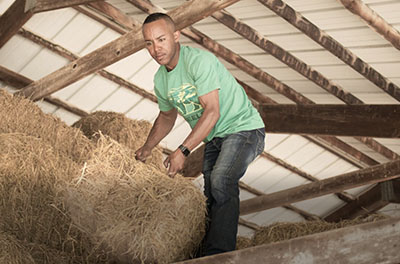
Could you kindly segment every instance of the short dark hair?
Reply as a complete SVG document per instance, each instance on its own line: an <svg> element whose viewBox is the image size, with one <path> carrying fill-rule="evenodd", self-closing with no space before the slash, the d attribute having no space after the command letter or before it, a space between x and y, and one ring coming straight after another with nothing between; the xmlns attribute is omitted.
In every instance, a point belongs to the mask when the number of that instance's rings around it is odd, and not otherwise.
<svg viewBox="0 0 400 264"><path fill-rule="evenodd" d="M143 23L143 25L146 24L162 19L163 19L168 22L175 26L175 24L172 18L168 15L164 13L156 12L158 13L153 13L147 16Z"/></svg>

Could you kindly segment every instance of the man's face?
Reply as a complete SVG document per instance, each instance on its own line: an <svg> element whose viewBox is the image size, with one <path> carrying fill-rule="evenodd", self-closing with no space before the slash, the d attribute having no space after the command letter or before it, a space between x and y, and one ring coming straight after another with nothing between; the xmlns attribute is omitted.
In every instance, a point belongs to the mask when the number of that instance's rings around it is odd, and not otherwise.
<svg viewBox="0 0 400 264"><path fill-rule="evenodd" d="M168 24L164 19L160 19L144 25L142 30L147 49L152 57L161 65L164 65L170 70L174 68L177 65L179 57L178 48L179 44L179 31L174 31L172 25Z"/></svg>

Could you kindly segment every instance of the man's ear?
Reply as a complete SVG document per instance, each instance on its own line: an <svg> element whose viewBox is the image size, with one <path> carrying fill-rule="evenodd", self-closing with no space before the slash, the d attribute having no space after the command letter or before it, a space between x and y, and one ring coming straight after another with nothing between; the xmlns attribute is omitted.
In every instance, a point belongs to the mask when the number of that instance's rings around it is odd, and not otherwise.
<svg viewBox="0 0 400 264"><path fill-rule="evenodd" d="M172 34L174 35L174 39L175 43L179 42L180 36L180 32L181 31L177 30Z"/></svg>

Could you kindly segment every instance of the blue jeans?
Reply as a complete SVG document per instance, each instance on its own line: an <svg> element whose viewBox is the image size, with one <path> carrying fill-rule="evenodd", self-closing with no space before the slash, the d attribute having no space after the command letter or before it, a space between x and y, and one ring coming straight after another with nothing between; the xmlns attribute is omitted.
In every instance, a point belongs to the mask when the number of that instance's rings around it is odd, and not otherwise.
<svg viewBox="0 0 400 264"><path fill-rule="evenodd" d="M263 151L264 147L265 129L262 128L253 130L240 132L228 135L223 138L215 138L206 144L204 155L203 169L204 181L204 193L207 198L208 220L207 230L204 242L202 255L210 255L235 250L239 215L239 188L238 184L239 180L244 174L249 164Z"/></svg>

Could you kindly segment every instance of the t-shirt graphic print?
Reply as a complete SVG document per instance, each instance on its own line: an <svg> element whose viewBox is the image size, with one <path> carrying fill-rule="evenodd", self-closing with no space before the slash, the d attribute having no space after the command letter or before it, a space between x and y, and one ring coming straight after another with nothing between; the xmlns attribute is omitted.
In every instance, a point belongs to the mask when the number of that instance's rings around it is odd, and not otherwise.
<svg viewBox="0 0 400 264"><path fill-rule="evenodd" d="M199 102L197 94L196 87L191 84L186 83L179 87L175 88L171 88L168 92L168 97L169 101L173 102L173 103L181 115L184 116L187 121L191 121L199 119L203 111L203 108Z"/></svg>

